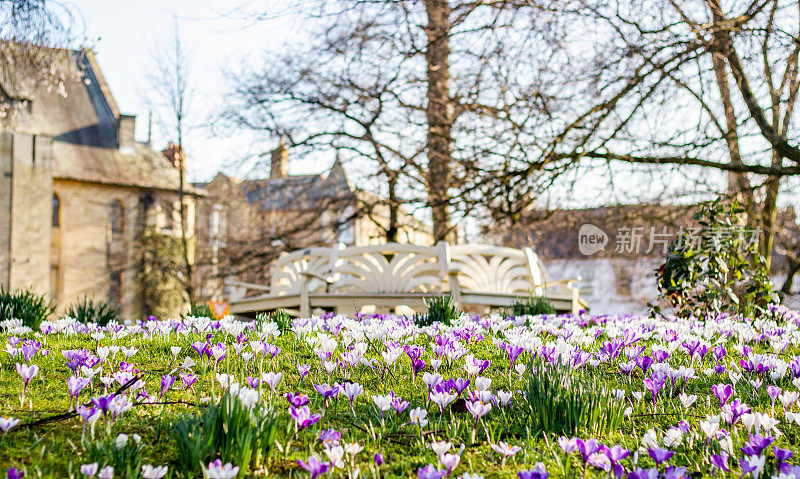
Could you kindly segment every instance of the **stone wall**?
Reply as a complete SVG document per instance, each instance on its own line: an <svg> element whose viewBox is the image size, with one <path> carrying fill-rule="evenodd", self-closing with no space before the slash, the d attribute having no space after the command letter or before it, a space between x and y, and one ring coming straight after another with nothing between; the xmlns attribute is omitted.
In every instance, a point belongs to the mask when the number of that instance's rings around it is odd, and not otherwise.
<svg viewBox="0 0 800 479"><path fill-rule="evenodd" d="M6 264L3 285L9 289L28 288L39 293L50 293L50 216L46 214L50 209L52 199L51 164L51 138L19 133L3 132L1 160L4 181L3 198L0 202L3 212L0 227L0 245L4 252L0 262Z"/></svg>

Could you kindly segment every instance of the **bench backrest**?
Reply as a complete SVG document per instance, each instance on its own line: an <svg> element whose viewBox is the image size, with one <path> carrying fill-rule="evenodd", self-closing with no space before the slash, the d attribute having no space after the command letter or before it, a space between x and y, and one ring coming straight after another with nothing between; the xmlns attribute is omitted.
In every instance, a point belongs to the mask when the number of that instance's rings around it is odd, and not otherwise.
<svg viewBox="0 0 800 479"><path fill-rule="evenodd" d="M537 290L547 279L546 272L537 255L528 248L522 250L485 245L452 245L442 242L432 247L395 243L355 247L335 246L331 248L311 248L282 254L273 268L270 295L299 294L303 282L308 282L308 292L365 293L390 293L439 292L444 290L448 271L455 268L462 291L526 295ZM330 285L314 276L332 280Z"/></svg>
<svg viewBox="0 0 800 479"><path fill-rule="evenodd" d="M330 276L332 257L339 249L317 247L305 249L281 254L273 267L269 294L278 295L299 294L303 283L308 282L310 292L324 292L327 284L318 278L304 276L303 272L322 277Z"/></svg>
<svg viewBox="0 0 800 479"><path fill-rule="evenodd" d="M547 279L537 255L528 248L522 250L511 248L486 245L454 245L449 247L450 264L452 268L458 271L458 279L463 291L504 294L517 294L526 295L532 292L536 292L537 286L543 284Z"/></svg>
<svg viewBox="0 0 800 479"><path fill-rule="evenodd" d="M442 280L446 271L441 260L442 248L428 247L406 244L391 243L387 244L345 248L340 250L334 269L332 291L340 293L391 293L436 292L442 290Z"/></svg>

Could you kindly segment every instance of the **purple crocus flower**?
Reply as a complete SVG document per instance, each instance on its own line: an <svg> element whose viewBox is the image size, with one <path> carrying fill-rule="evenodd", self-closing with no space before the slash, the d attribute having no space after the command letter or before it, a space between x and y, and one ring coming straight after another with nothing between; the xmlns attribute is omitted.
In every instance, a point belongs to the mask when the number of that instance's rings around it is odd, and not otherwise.
<svg viewBox="0 0 800 479"><path fill-rule="evenodd" d="M759 457L755 456L747 456L740 459L740 466L744 475L745 475L758 470L761 467L763 467L763 463L760 463Z"/></svg>
<svg viewBox="0 0 800 479"><path fill-rule="evenodd" d="M721 416L727 423L732 425L736 423L741 417L743 415L751 412L751 408L746 403L742 403L737 399L726 405L722 408Z"/></svg>
<svg viewBox="0 0 800 479"><path fill-rule="evenodd" d="M321 417L319 413L311 414L310 410L308 406L304 406L299 408L294 407L290 407L290 414L296 423L299 431L317 423Z"/></svg>
<svg viewBox="0 0 800 479"><path fill-rule="evenodd" d="M329 386L326 382L322 384L314 384L315 390L321 395L322 395L324 400L326 401L330 398L337 396L339 391L339 386L337 385L333 386Z"/></svg>
<svg viewBox="0 0 800 479"><path fill-rule="evenodd" d="M161 377L161 397L163 397L166 391L174 385L176 378L168 374Z"/></svg>
<svg viewBox="0 0 800 479"><path fill-rule="evenodd" d="M260 383L260 378L254 377L248 377L247 376L246 381L250 387L254 389L258 388L258 387Z"/></svg>
<svg viewBox="0 0 800 479"><path fill-rule="evenodd" d="M38 351L41 346L41 343L35 341L29 340L23 341L23 343L21 348L25 362L28 363Z"/></svg>
<svg viewBox="0 0 800 479"><path fill-rule="evenodd" d="M510 368L512 368L519 357L524 351L524 348L520 346L514 346L510 345L506 345L506 351L509 357L510 364Z"/></svg>
<svg viewBox="0 0 800 479"><path fill-rule="evenodd" d="M650 366L654 363L653 359L649 356L645 355L646 356L641 356L636 358L635 363L640 367L645 375Z"/></svg>
<svg viewBox="0 0 800 479"><path fill-rule="evenodd" d="M712 353L717 361L721 361L727 353L726 349L721 345L717 345L719 346L715 346L712 350Z"/></svg>
<svg viewBox="0 0 800 479"><path fill-rule="evenodd" d="M415 376L421 372L425 367L427 363L423 360L416 358L412 360L412 365L413 373Z"/></svg>
<svg viewBox="0 0 800 479"><path fill-rule="evenodd" d="M664 462L669 460L674 454L674 452L667 449L659 448L654 449L652 448L648 448L648 453L652 459L656 462L657 465L661 465Z"/></svg>
<svg viewBox="0 0 800 479"><path fill-rule="evenodd" d="M187 389L191 389L194 383L195 384L196 383L198 379L196 375L189 373L181 373L180 376L182 381L184 385Z"/></svg>
<svg viewBox="0 0 800 479"><path fill-rule="evenodd" d="M700 342L698 341L687 341L689 342L684 342L682 343L682 347L686 349L690 357L693 357L695 353L700 346Z"/></svg>
<svg viewBox="0 0 800 479"><path fill-rule="evenodd" d="M663 386L665 382L666 378L662 375L658 374L653 374L652 377L644 380L644 384L645 388L649 390L652 394L654 405L656 402L656 398L659 391Z"/></svg>
<svg viewBox="0 0 800 479"><path fill-rule="evenodd" d="M313 456L310 456L306 462L298 459L298 465L310 473L311 479L314 479L321 475L327 473L330 467L326 462L322 462L317 459Z"/></svg>
<svg viewBox="0 0 800 479"><path fill-rule="evenodd" d="M320 434L320 439L323 445L326 449L329 448L334 447L339 445L341 438L341 433L333 429L323 430Z"/></svg>
<svg viewBox="0 0 800 479"><path fill-rule="evenodd" d="M779 467L781 466L789 459L794 455L793 451L786 449L781 449L776 446L773 449Z"/></svg>
<svg viewBox="0 0 800 479"><path fill-rule="evenodd" d="M664 479L684 479L687 477L686 472L687 467L670 466L665 469L664 475Z"/></svg>
<svg viewBox="0 0 800 479"><path fill-rule="evenodd" d="M732 395L733 391L732 385L728 384L720 384L712 385L712 391L720 402L720 406L725 405Z"/></svg>
<svg viewBox="0 0 800 479"><path fill-rule="evenodd" d="M104 414L107 413L108 409L112 402L115 396L114 394L104 396L100 396L96 398L92 398L91 401L94 407L99 410L103 412Z"/></svg>
<svg viewBox="0 0 800 479"><path fill-rule="evenodd" d="M467 379L461 378L457 378L452 380L452 386L456 391L460 395L463 391L469 387L470 383L470 379L468 377Z"/></svg>
<svg viewBox="0 0 800 479"><path fill-rule="evenodd" d="M665 361L667 360L669 356L669 351L657 349L653 351L653 357L655 361L660 363Z"/></svg>
<svg viewBox="0 0 800 479"><path fill-rule="evenodd" d="M603 451L610 463L612 472L616 478L621 478L625 471L624 467L619 463L629 456L631 452L618 445L616 445L610 448L604 445L602 447Z"/></svg>
<svg viewBox="0 0 800 479"><path fill-rule="evenodd" d="M758 434L754 434L750 436L748 441L742 449L743 454L750 456L760 456L764 450L774 442L775 438L767 436L767 437Z"/></svg>
<svg viewBox="0 0 800 479"><path fill-rule="evenodd" d="M646 469L638 468L637 470L631 471L628 475L628 479L657 479L659 476L659 470L656 468Z"/></svg>
<svg viewBox="0 0 800 479"><path fill-rule="evenodd" d="M591 439L583 440L579 438L576 441L577 449L581 455L584 462L586 462L590 456L600 450L601 446L599 442L595 439Z"/></svg>
<svg viewBox="0 0 800 479"><path fill-rule="evenodd" d="M376 453L374 456L374 461L377 467L381 466L384 462L383 456L379 453Z"/></svg>
<svg viewBox="0 0 800 479"><path fill-rule="evenodd" d="M287 400L293 407L301 407L306 405L309 401L309 397L303 394L295 394L290 392L285 395Z"/></svg>
<svg viewBox="0 0 800 479"><path fill-rule="evenodd" d="M480 375L490 366L491 362L488 360L482 360L474 359L474 361L475 365L479 367L478 375Z"/></svg>
<svg viewBox="0 0 800 479"><path fill-rule="evenodd" d="M781 394L782 390L780 387L771 385L767 387L767 393L770 398L772 406L772 408L774 408L775 402L779 395Z"/></svg>
<svg viewBox="0 0 800 479"><path fill-rule="evenodd" d="M20 479L24 477L25 475L23 471L12 467L7 470L7 479Z"/></svg>
<svg viewBox="0 0 800 479"><path fill-rule="evenodd" d="M37 375L39 371L39 366L34 364L30 365L26 365L17 363L16 366L16 370L23 380L24 384L24 390L26 389L31 379Z"/></svg>
<svg viewBox="0 0 800 479"><path fill-rule="evenodd" d="M448 473L444 470L439 470L435 468L432 464L429 464L424 467L418 469L417 474L418 479L442 479Z"/></svg>
<svg viewBox="0 0 800 479"><path fill-rule="evenodd" d="M577 449L577 438L567 438L563 436L558 439L558 443L563 452L568 455Z"/></svg>
<svg viewBox="0 0 800 479"><path fill-rule="evenodd" d="M405 354L412 360L419 359L424 351L423 347L416 345L406 345L404 348Z"/></svg>
<svg viewBox="0 0 800 479"><path fill-rule="evenodd" d="M548 479L549 475L543 463L539 462L535 466L533 470L518 471L517 475L519 479Z"/></svg>
<svg viewBox="0 0 800 479"><path fill-rule="evenodd" d="M399 414L406 410L411 404L407 401L401 400L403 399L399 397L395 397L391 403L393 409Z"/></svg>
<svg viewBox="0 0 800 479"><path fill-rule="evenodd" d="M715 454L710 457L711 463L717 468L725 471L729 471L728 462L729 457L727 453L722 450L719 455Z"/></svg>
<svg viewBox="0 0 800 479"><path fill-rule="evenodd" d="M308 375L311 369L312 368L308 365L302 364L304 365L298 365L297 368L300 378L301 381Z"/></svg>
<svg viewBox="0 0 800 479"><path fill-rule="evenodd" d="M89 385L89 379L81 377L75 376L70 376L67 381L68 388L71 399L75 399L85 387Z"/></svg>

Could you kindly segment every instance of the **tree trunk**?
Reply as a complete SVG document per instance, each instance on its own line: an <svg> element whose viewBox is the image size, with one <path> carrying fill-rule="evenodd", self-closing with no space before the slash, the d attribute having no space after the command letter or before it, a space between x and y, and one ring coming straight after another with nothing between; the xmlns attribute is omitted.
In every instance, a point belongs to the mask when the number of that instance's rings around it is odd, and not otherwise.
<svg viewBox="0 0 800 479"><path fill-rule="evenodd" d="M732 100L727 67L725 61L725 52L730 46L730 38L724 28L720 25L724 20L721 14L720 6L717 0L709 0L709 6L715 26L713 33L714 45L711 54L713 68L724 112L726 132L723 132L730 158L730 164L742 164L739 143L737 118ZM756 207L752 190L746 174L742 173L728 172L728 192L731 197L736 199L746 210L748 227L755 227L756 214L754 214Z"/></svg>
<svg viewBox="0 0 800 479"><path fill-rule="evenodd" d="M399 231L399 211L400 205L398 200L396 191L397 179L397 175L390 175L388 179L388 192L389 222L388 227L386 230L386 238L387 242L397 242Z"/></svg>
<svg viewBox="0 0 800 479"><path fill-rule="evenodd" d="M771 269L771 256L773 247L775 231L775 222L777 214L777 201L781 177L768 177L766 184L766 189L764 203L761 212L761 219L760 224L761 230L761 241L759 245L759 252L765 259L767 271ZM773 165L779 165L782 161L779 154L773 150Z"/></svg>
<svg viewBox="0 0 800 479"><path fill-rule="evenodd" d="M451 180L452 143L451 130L454 115L453 100L450 93L450 53L449 38L451 25L450 20L451 9L448 0L424 0L428 21L426 30L427 38L427 47L425 56L427 65L427 142L428 176L427 181L428 203L432 210L434 241L452 240L454 235L449 210L449 188Z"/></svg>
<svg viewBox="0 0 800 479"><path fill-rule="evenodd" d="M793 286L793 281L795 276L800 268L800 261L795 261L791 258L787 258L789 262L789 270L786 277L780 290L784 297L791 295L791 290Z"/></svg>
<svg viewBox="0 0 800 479"><path fill-rule="evenodd" d="M179 212L181 227L180 233L185 276L184 281L184 290L190 305L194 305L196 300L194 287L193 266L189 253L189 244L187 233L187 218L185 200L186 196L185 179L185 163L184 152L182 146L182 139L179 135L178 146L178 151L179 159L178 163L179 175Z"/></svg>

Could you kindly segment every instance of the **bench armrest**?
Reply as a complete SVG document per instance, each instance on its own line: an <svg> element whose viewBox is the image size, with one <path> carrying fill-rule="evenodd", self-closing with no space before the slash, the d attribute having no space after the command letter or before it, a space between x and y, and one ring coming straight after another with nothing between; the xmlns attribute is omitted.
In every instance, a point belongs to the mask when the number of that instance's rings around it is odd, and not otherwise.
<svg viewBox="0 0 800 479"><path fill-rule="evenodd" d="M258 284L242 282L231 280L225 280L224 282L227 291L228 297L231 302L240 300L246 296L248 290L253 290L262 291L269 293L271 287Z"/></svg>
<svg viewBox="0 0 800 479"><path fill-rule="evenodd" d="M301 272L300 275L304 276L307 278L312 278L320 280L329 285L333 283L333 278L329 276L327 277L322 276L314 273L305 272Z"/></svg>
<svg viewBox="0 0 800 479"><path fill-rule="evenodd" d="M583 279L580 276L576 278L561 279L557 280L549 281L536 286L541 286L548 287L546 286L566 285L570 285L577 282L579 282Z"/></svg>

